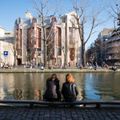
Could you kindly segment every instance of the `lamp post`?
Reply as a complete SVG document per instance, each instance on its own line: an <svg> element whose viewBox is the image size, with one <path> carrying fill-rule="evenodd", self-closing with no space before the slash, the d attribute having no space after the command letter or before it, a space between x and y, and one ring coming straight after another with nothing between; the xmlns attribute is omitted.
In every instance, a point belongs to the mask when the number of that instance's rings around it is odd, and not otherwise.
<svg viewBox="0 0 120 120"><path fill-rule="evenodd" d="M107 58L106 59L107 55L106 57L107 52L106 48L107 40L109 39L106 38L104 42L104 59L106 62Z"/></svg>

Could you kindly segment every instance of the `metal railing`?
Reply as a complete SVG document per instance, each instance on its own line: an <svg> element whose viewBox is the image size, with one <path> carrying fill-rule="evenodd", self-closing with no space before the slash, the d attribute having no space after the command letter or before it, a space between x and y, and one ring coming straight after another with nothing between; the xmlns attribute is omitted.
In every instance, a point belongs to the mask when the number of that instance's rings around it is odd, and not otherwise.
<svg viewBox="0 0 120 120"><path fill-rule="evenodd" d="M116 106L120 105L120 101L119 100L117 101L81 101L67 102L62 101L60 102L53 102L43 101L29 100L0 100L0 105L4 106L2 105L6 105L5 106L20 104L18 105L27 105L31 108L32 108L37 105L38 107L38 105L41 106L64 106L62 107L68 106L83 105L81 106L87 107L88 105L92 107L93 106L97 108L103 107L101 106L103 105L110 106L108 105L112 106L111 105L113 106L118 105Z"/></svg>

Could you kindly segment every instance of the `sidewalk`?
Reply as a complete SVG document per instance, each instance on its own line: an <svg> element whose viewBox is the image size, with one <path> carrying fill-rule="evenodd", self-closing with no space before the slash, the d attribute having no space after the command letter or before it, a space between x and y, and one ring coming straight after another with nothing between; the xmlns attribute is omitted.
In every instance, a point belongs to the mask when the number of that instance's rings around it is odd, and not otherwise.
<svg viewBox="0 0 120 120"><path fill-rule="evenodd" d="M120 69L118 69L115 71L108 69L96 69L98 70L90 69L46 69L42 70L37 68L26 68L21 67L17 68L5 69L0 69L0 73L38 73L36 72L41 73L47 73L51 72L54 73L52 72L57 73L58 72L62 73L71 72L75 73L86 72L94 72L92 73L99 72L120 72Z"/></svg>
<svg viewBox="0 0 120 120"><path fill-rule="evenodd" d="M51 107L43 108L35 108L31 109L29 108L25 108L17 107L19 108L11 107L12 108L4 107L0 107L0 120L120 120L120 108L99 108L101 109L93 108L49 108Z"/></svg>

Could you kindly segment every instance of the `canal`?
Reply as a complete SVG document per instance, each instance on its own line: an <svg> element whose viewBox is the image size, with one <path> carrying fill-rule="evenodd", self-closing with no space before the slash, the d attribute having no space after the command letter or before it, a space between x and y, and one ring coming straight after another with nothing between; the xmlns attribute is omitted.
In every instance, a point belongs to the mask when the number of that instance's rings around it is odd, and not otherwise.
<svg viewBox="0 0 120 120"><path fill-rule="evenodd" d="M42 100L45 89L46 79L51 76L51 73L0 73L0 99L3 100ZM107 73L72 73L76 81L77 86L79 91L79 94L78 99L81 100L120 100L120 74L119 72L115 72L109 73L105 72ZM56 73L60 81L60 86L62 87L63 82L65 81L65 77L66 73Z"/></svg>

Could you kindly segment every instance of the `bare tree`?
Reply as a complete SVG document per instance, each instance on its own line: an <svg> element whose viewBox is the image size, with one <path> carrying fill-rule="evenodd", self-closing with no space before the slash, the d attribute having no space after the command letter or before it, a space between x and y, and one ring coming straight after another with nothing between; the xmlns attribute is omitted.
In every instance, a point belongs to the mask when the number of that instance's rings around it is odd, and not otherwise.
<svg viewBox="0 0 120 120"><path fill-rule="evenodd" d="M51 23L50 27L49 25L48 32L46 29L46 38L47 44L46 42L47 50L47 55L48 67L52 67L50 65L50 60L53 59L54 53L54 47L53 46L55 34L56 34L54 30L54 23Z"/></svg>
<svg viewBox="0 0 120 120"><path fill-rule="evenodd" d="M114 37L114 41L116 41L116 43L114 43L113 49L112 47L109 51L112 51L114 58L111 59L115 59L117 63L118 61L120 64L120 48L119 41L118 41L120 38L120 5L119 4L120 0L118 3L118 1L114 3L116 4L111 7L111 12L109 12L110 14L114 19L114 30L113 31L110 39L113 39Z"/></svg>
<svg viewBox="0 0 120 120"><path fill-rule="evenodd" d="M75 18L77 22L77 25L76 29L78 29L79 35L81 42L81 53L82 65L84 68L85 64L85 46L87 42L88 42L92 35L95 31L93 30L101 23L97 23L97 16L98 12L97 14L92 16L91 21L90 27L91 26L87 37L85 37L85 26L87 22L87 17L86 17L84 8L79 6L77 1L75 0L74 0L73 4L73 8L77 15L74 15L74 19Z"/></svg>
<svg viewBox="0 0 120 120"><path fill-rule="evenodd" d="M120 26L119 19L120 19L120 7L119 4L115 2L115 5L113 5L110 7L110 10L108 12L110 16L111 17L113 18L113 22L114 22L114 28L116 28L116 27L119 24ZM117 22L118 22L118 23ZM117 23L117 24L116 24Z"/></svg>
<svg viewBox="0 0 120 120"><path fill-rule="evenodd" d="M44 48L43 46L44 51L43 49L44 55L44 67L46 67L47 61L47 57L46 59L47 54L46 45L46 39L45 26L45 12L46 6L48 1L46 0L45 1L45 2L39 0L37 3L35 0L33 0L34 4L35 4L35 8L40 18L42 30L42 39Z"/></svg>
<svg viewBox="0 0 120 120"><path fill-rule="evenodd" d="M41 21L42 35L43 47L44 61L44 67L47 67L47 59L49 64L49 62L53 53L53 45L51 48L51 44L53 44L53 39L55 35L55 33L53 31L53 26L55 25L51 24L49 25L49 29L50 28L47 35L46 32L47 32L46 29L47 31L45 20L49 13L49 10L47 10L48 8L48 0L40 0L36 1L38 0L33 0L35 7L36 10L38 15L39 15L40 21ZM55 14L54 10L52 15L54 16L56 13ZM55 9L56 11L56 8Z"/></svg>

